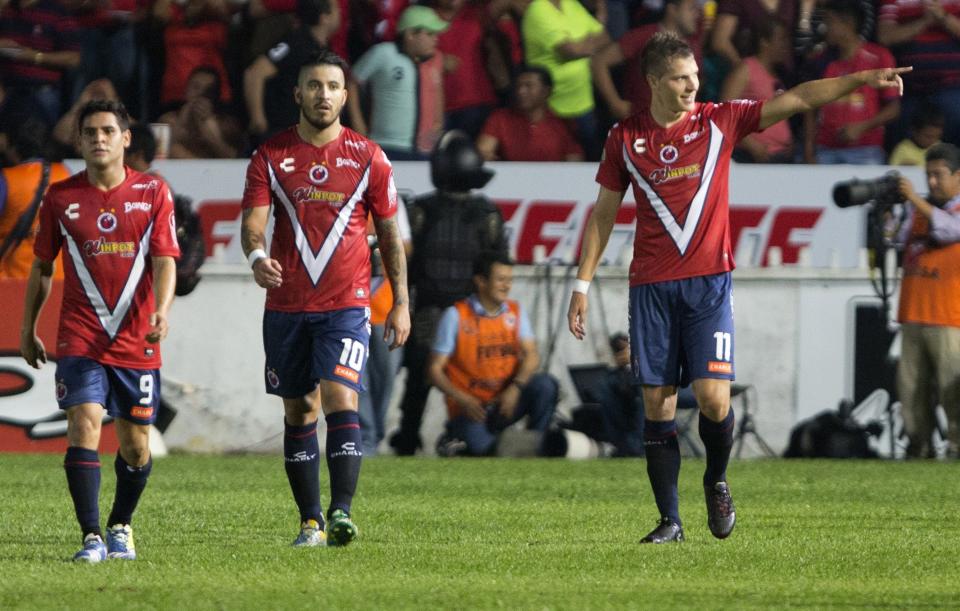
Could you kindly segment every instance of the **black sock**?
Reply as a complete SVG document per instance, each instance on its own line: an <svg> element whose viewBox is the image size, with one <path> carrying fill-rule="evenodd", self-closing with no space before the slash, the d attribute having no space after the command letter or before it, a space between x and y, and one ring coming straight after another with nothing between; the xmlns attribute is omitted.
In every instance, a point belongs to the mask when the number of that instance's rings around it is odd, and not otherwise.
<svg viewBox="0 0 960 611"><path fill-rule="evenodd" d="M721 422L714 422L701 413L699 417L699 435L704 444L706 455L706 467L703 480L704 486L712 486L718 482L726 480L726 471L733 443L735 417L733 408L731 406L726 417Z"/></svg>
<svg viewBox="0 0 960 611"><path fill-rule="evenodd" d="M113 506L107 522L107 527L119 524L131 524L132 517L142 493L145 488L152 469L152 455L146 464L141 467L134 467L128 464L118 452L115 462L115 470L117 478L115 498Z"/></svg>
<svg viewBox="0 0 960 611"><path fill-rule="evenodd" d="M326 452L331 491L331 501L328 514L337 508L349 513L351 504L357 485L362 459L361 435L358 412L347 410L332 413L326 416L327 429Z"/></svg>
<svg viewBox="0 0 960 611"><path fill-rule="evenodd" d="M90 533L102 536L99 522L99 511L98 500L100 485L100 461L96 451L77 447L68 447L65 456L64 466L70 493L74 504L76 515L84 537Z"/></svg>
<svg viewBox="0 0 960 611"><path fill-rule="evenodd" d="M652 486L657 506L661 516L669 518L678 524L681 524L678 507L678 482L681 460L675 420L665 421L656 421L644 420L644 447L646 456L648 476Z"/></svg>
<svg viewBox="0 0 960 611"><path fill-rule="evenodd" d="M300 512L301 522L311 519L323 524L320 502L319 459L319 445L316 432L317 422L302 426L294 426L285 423L284 448L285 469L294 498Z"/></svg>

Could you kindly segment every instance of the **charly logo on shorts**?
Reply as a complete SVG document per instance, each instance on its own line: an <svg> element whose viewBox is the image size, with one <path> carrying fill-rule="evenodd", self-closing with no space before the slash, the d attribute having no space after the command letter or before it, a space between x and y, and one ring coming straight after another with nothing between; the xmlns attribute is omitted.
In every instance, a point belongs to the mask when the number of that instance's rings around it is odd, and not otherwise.
<svg viewBox="0 0 960 611"><path fill-rule="evenodd" d="M329 176L329 170L324 164L318 164L311 167L308 173L309 180L315 184L320 185L326 182Z"/></svg>
<svg viewBox="0 0 960 611"><path fill-rule="evenodd" d="M667 145L662 147L660 151L660 159L663 163L670 164L676 161L678 157L679 153L678 149L672 145Z"/></svg>
<svg viewBox="0 0 960 611"><path fill-rule="evenodd" d="M280 381L274 369L268 367L266 374L267 380L271 387L275 389L279 387Z"/></svg>
<svg viewBox="0 0 960 611"><path fill-rule="evenodd" d="M101 210L101 214L97 217L97 226L100 231L106 233L113 232L117 227L117 218L114 213L113 209L109 210Z"/></svg>
<svg viewBox="0 0 960 611"><path fill-rule="evenodd" d="M68 389L65 383L61 380L56 382L56 396L58 401L65 399L68 393Z"/></svg>

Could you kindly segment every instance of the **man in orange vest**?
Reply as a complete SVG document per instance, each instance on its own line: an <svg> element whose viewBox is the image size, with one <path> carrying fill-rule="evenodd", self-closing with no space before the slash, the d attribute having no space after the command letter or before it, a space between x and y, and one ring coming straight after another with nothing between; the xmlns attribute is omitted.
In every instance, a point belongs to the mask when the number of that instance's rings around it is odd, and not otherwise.
<svg viewBox="0 0 960 611"><path fill-rule="evenodd" d="M60 162L51 163L43 159L43 153L49 131L43 123L35 119L27 119L13 131L12 140L5 153L13 165L0 171L0 278L27 279L34 259L33 246L38 226L37 213L41 199L49 184L62 180L70 176L70 171ZM62 266L57 265L57 278L62 278Z"/></svg>
<svg viewBox="0 0 960 611"><path fill-rule="evenodd" d="M550 423L558 398L558 382L547 373L536 373L540 360L531 324L518 302L508 299L512 283L512 262L501 254L480 255L474 265L475 293L446 309L439 323L428 368L429 379L446 397L448 416L445 438L445 448L458 447L458 453L476 456L491 455L495 450L499 433L526 415L528 430L545 431Z"/></svg>
<svg viewBox="0 0 960 611"><path fill-rule="evenodd" d="M901 176L900 191L910 205L910 216L900 233L905 239L903 250L903 271L899 307L899 319L902 325L902 348L897 377L905 429L909 439L908 455L914 457L930 457L934 454L931 440L934 424L935 394L946 412L948 422L947 455L957 459L960 446L960 311L960 149L951 144L936 144L925 155L929 201L917 195L910 181Z"/></svg>

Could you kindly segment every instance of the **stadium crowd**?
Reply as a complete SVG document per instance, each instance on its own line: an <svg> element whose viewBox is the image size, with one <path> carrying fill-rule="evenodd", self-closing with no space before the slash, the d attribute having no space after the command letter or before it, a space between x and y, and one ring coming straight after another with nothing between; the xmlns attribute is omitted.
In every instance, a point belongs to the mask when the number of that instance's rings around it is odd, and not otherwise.
<svg viewBox="0 0 960 611"><path fill-rule="evenodd" d="M803 80L892 65L913 65L902 100L864 88L806 117L744 141L736 159L745 162L870 163L916 163L936 140L960 143L960 1L946 0L477 0L433 0L422 6L401 0L0 0L0 152L6 149L7 134L31 117L51 130L52 156L77 157L70 129L81 104L92 98L120 98L139 122L152 124L160 142L160 155L178 158L245 158L265 138L296 121L296 108L290 97L299 61L325 47L350 60L352 97L343 121L383 145L392 160L425 158L444 129L460 128L476 139L486 160L597 160L603 136L614 122L647 103L649 90L638 69L639 53L655 31L671 30L685 38L698 53L702 100L772 97Z"/></svg>

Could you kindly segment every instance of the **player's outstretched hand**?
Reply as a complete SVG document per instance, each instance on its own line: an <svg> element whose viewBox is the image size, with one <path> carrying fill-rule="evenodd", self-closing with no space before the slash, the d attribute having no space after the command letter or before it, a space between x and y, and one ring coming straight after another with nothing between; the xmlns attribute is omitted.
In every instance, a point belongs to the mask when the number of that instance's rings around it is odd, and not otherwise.
<svg viewBox="0 0 960 611"><path fill-rule="evenodd" d="M581 340L585 337L586 331L587 296L581 292L573 291L571 295L570 303L568 311L568 324L570 332L578 339Z"/></svg>
<svg viewBox="0 0 960 611"><path fill-rule="evenodd" d="M903 81L900 75L914 70L912 66L907 67L889 68L870 70L865 71L866 80L866 84L877 89L894 87L898 88L899 95L903 96L904 86Z"/></svg>
<svg viewBox="0 0 960 611"><path fill-rule="evenodd" d="M145 337L146 340L150 343L158 343L166 337L168 332L168 323L166 317L162 314L158 312L155 312L150 315L149 321L150 327Z"/></svg>
<svg viewBox="0 0 960 611"><path fill-rule="evenodd" d="M389 349L393 350L405 344L409 336L411 325L409 309L405 303L393 306L386 319L384 325L384 342L389 344Z"/></svg>
<svg viewBox="0 0 960 611"><path fill-rule="evenodd" d="M254 277L257 284L265 289L278 288L282 282L282 268L277 260L270 258L261 258L254 263L253 268Z"/></svg>
<svg viewBox="0 0 960 611"><path fill-rule="evenodd" d="M30 366L34 368L39 369L47 360L44 346L40 338L32 333L21 335L20 352L23 357Z"/></svg>

